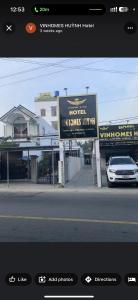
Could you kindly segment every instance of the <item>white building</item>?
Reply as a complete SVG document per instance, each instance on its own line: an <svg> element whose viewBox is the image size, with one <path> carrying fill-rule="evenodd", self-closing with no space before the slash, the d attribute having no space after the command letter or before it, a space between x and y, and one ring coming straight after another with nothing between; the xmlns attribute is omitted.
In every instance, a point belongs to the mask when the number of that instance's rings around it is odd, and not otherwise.
<svg viewBox="0 0 138 300"><path fill-rule="evenodd" d="M0 143L2 148L4 144L10 152L10 164L14 164L14 174L11 175L11 178L15 179L20 177L18 173L18 166L19 160L22 165L21 169L23 174L21 179L26 178L25 172L25 167L28 171L26 173L28 177L27 178L31 178L32 182L38 182L38 177L43 180L44 178L48 178L49 175L46 174L47 169L51 169L51 174L56 174L51 176L57 176L58 164L60 157L59 141L58 132L55 128L57 128L58 121L57 108L57 98L51 97L50 94L41 94L40 99L42 100L35 100L37 114L34 113L21 105L14 107L4 115L0 118L0 122L2 122L4 127L4 136ZM66 176L67 180L71 180L72 177L78 172L82 165L82 152L76 141L72 141L71 150L69 141L65 141L64 146L64 158L66 162ZM12 153L12 151L10 147L15 147L13 151L20 153L18 157ZM51 155L54 155L54 170L52 164L53 164ZM26 165L22 162L26 159ZM6 160L5 162L5 169L6 167ZM30 169L30 164L31 166L31 172ZM31 158L31 163L29 162ZM50 161L50 165L48 165Z"/></svg>
<svg viewBox="0 0 138 300"><path fill-rule="evenodd" d="M0 118L0 121L4 123L4 137L8 138L8 137L15 140L25 140L29 137L42 137L46 135L56 135L57 131L52 127L42 118L21 105L17 106L19 107L14 107L4 115Z"/></svg>
<svg viewBox="0 0 138 300"><path fill-rule="evenodd" d="M39 96L35 98L35 113L45 120L46 122L56 130L59 131L58 125L59 125L58 106L58 97L54 96L53 95L52 97L50 92L46 92L44 93L40 93L40 95ZM77 150L81 148L78 146L77 141L75 141L75 140L71 142L72 148L77 151ZM69 145L69 141L65 141L64 143L66 150L69 150L70 146Z"/></svg>
<svg viewBox="0 0 138 300"><path fill-rule="evenodd" d="M46 121L47 121L49 125L50 125L55 129L57 130L58 128L58 97L50 96L52 95L48 92L44 93L42 93L37 97L35 99L35 113L40 116Z"/></svg>

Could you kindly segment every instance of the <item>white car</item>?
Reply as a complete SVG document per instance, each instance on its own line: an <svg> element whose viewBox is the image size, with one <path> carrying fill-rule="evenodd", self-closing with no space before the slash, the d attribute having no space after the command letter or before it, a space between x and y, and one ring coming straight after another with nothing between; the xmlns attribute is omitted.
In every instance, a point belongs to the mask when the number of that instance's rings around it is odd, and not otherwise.
<svg viewBox="0 0 138 300"><path fill-rule="evenodd" d="M111 187L117 183L136 183L134 184L138 185L138 167L134 161L130 156L113 156L115 157L110 157L107 168L107 178L108 186Z"/></svg>

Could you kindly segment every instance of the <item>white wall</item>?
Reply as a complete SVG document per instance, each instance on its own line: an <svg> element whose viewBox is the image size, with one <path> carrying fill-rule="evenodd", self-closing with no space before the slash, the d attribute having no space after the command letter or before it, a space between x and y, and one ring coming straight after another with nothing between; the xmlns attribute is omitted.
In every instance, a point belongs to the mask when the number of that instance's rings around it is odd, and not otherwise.
<svg viewBox="0 0 138 300"><path fill-rule="evenodd" d="M29 130L29 134L33 136L37 136L38 135L37 124L30 122Z"/></svg>
<svg viewBox="0 0 138 300"><path fill-rule="evenodd" d="M84 165L84 153L82 148L80 146L80 155L81 167L84 167L85 163Z"/></svg>
<svg viewBox="0 0 138 300"><path fill-rule="evenodd" d="M5 135L6 137L11 136L12 138L12 125L8 124L6 124L6 125L5 129L6 127L5 131Z"/></svg>
<svg viewBox="0 0 138 300"><path fill-rule="evenodd" d="M49 125L48 121L46 121L41 117L40 116L37 120L39 125L39 134L42 135L43 135L43 128L45 128L45 135L49 135L52 134L50 135L55 134L53 135L57 134L57 131L50 125Z"/></svg>
<svg viewBox="0 0 138 300"><path fill-rule="evenodd" d="M3 137L4 135L4 125L1 121L0 123L0 137Z"/></svg>
<svg viewBox="0 0 138 300"><path fill-rule="evenodd" d="M31 182L36 183L37 183L37 179L38 169L37 158L34 156L32 156L31 159Z"/></svg>
<svg viewBox="0 0 138 300"><path fill-rule="evenodd" d="M81 161L79 157L68 157L68 181L69 181L80 171L81 167Z"/></svg>
<svg viewBox="0 0 138 300"><path fill-rule="evenodd" d="M51 108L52 106L56 106L57 108L57 105L58 101L56 100L52 101L52 100L48 101L41 101L35 102L35 114L39 116L41 116L41 109L45 109L46 111L46 116L41 118L43 118L43 119L49 123L50 126L51 124L51 122L54 121L58 121L58 110L57 112L57 116L53 117L52 115L51 117Z"/></svg>

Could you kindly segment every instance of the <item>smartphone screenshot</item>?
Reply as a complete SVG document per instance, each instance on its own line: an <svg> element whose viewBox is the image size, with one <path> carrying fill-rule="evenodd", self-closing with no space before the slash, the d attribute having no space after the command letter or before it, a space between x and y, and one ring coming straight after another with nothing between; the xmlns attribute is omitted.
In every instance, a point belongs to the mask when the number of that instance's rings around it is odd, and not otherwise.
<svg viewBox="0 0 138 300"><path fill-rule="evenodd" d="M137 1L119 0L85 0L28 0L5 0L0 5L0 298L4 300L12 299L16 300L73 299L116 300L138 300L138 5Z"/></svg>

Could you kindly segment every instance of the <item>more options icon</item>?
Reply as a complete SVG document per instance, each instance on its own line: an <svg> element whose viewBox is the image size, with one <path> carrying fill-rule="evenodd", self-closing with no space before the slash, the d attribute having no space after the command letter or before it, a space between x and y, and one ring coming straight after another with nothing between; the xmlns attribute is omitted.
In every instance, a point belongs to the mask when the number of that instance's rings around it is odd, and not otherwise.
<svg viewBox="0 0 138 300"><path fill-rule="evenodd" d="M132 34L136 32L137 28L136 24L133 22L129 22L125 24L124 28L126 33L128 34Z"/></svg>

